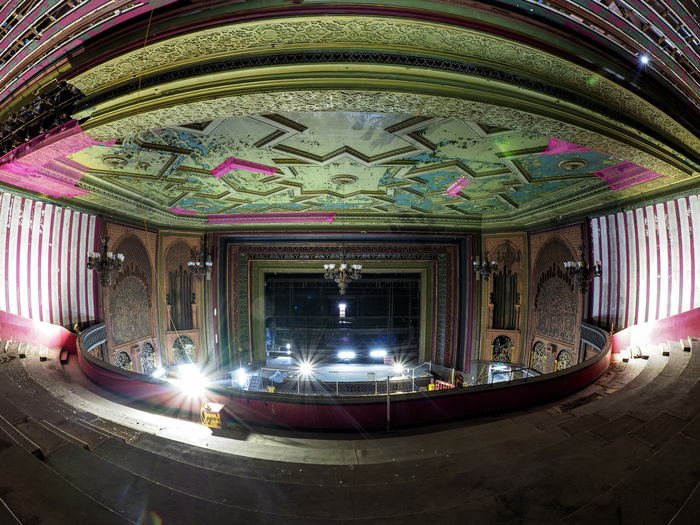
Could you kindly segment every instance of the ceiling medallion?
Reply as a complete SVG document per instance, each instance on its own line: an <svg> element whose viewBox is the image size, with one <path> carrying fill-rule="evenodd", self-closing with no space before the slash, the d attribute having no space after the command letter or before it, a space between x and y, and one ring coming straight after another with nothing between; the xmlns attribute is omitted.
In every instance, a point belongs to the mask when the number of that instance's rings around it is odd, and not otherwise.
<svg viewBox="0 0 700 525"><path fill-rule="evenodd" d="M562 161L557 165L561 168L568 171L573 171L581 169L585 167L589 163L585 160L580 158L574 158L568 159Z"/></svg>
<svg viewBox="0 0 700 525"><path fill-rule="evenodd" d="M350 175L339 175L331 178L331 182L338 185L350 185L356 183L358 179L357 177Z"/></svg>
<svg viewBox="0 0 700 525"><path fill-rule="evenodd" d="M102 157L102 163L110 167L114 168L118 167L122 167L128 164L128 159L117 155L108 155Z"/></svg>

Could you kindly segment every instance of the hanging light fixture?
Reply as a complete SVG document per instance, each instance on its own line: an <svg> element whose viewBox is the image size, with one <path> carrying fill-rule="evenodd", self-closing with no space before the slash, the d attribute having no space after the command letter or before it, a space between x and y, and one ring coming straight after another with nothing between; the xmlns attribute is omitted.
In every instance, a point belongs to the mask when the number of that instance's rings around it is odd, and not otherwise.
<svg viewBox="0 0 700 525"><path fill-rule="evenodd" d="M111 279L113 274L122 270L124 258L123 254L115 254L108 251L109 236L99 238L103 244L101 253L95 252L88 252L87 269L96 271L100 278L100 282L101 286L106 287L111 285Z"/></svg>
<svg viewBox="0 0 700 525"><path fill-rule="evenodd" d="M577 263L573 261L563 262L568 276L574 280L578 286L582 294L586 293L589 285L594 277L600 277L602 274L601 261L597 261L592 269L590 267L584 255L583 247L579 244L580 257Z"/></svg>
<svg viewBox="0 0 700 525"><path fill-rule="evenodd" d="M350 279L361 279L361 273L362 265L358 264L354 264L348 269L343 252L343 247L340 248L340 260L337 269L335 264L324 264L325 271L324 276L325 278L334 280L340 288L340 293L344 295Z"/></svg>
<svg viewBox="0 0 700 525"><path fill-rule="evenodd" d="M196 255L196 260L188 262L188 267L190 272L200 281L205 275L209 280L212 269L211 255L207 255L205 262L204 253L200 250Z"/></svg>
<svg viewBox="0 0 700 525"><path fill-rule="evenodd" d="M473 263L475 272L480 274L484 281L488 281L490 275L497 270L498 266L498 261L493 261L489 262L489 256L488 252L484 252L483 256L483 260L480 260L479 256L475 256L475 260Z"/></svg>

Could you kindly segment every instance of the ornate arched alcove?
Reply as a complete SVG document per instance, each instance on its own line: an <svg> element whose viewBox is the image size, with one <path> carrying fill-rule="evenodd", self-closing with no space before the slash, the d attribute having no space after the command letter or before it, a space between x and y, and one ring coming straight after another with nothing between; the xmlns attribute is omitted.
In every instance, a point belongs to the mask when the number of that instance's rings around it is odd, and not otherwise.
<svg viewBox="0 0 700 525"><path fill-rule="evenodd" d="M113 362L117 355L124 353L129 355L132 369L137 372L143 372L142 350L147 342L153 350L153 362L157 363L156 350L158 346L156 334L153 268L149 251L138 232L130 232L123 228L111 225L112 233L117 239L110 251L123 254L125 262L122 271L113 277L111 286L103 289L103 294L108 332L107 346Z"/></svg>

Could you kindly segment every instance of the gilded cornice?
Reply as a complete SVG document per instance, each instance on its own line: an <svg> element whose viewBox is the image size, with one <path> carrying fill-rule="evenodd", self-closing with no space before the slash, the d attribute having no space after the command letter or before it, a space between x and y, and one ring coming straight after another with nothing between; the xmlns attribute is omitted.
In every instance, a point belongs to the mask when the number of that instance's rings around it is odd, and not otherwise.
<svg viewBox="0 0 700 525"><path fill-rule="evenodd" d="M407 20L377 17L345 16L326 16L251 21L182 36L148 46L143 50L122 55L73 78L71 82L88 95L134 80L140 74L148 76L205 62L261 53L307 50L352 49L380 49L469 60L498 67L567 88L614 106L682 141L693 150L700 150L700 141L679 124L649 103L615 83L582 67L522 43L464 28L417 20Z"/></svg>

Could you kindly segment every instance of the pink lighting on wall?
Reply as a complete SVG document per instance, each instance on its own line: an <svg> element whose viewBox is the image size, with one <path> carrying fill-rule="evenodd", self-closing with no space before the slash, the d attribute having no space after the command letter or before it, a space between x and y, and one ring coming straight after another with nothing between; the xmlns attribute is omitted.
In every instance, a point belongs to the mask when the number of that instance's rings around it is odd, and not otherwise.
<svg viewBox="0 0 700 525"><path fill-rule="evenodd" d="M216 177L220 177L226 173L234 169L244 169L250 171L257 172L269 175L274 175L277 168L232 157L227 160L212 170L212 174Z"/></svg>
<svg viewBox="0 0 700 525"><path fill-rule="evenodd" d="M210 215L208 217L210 224L245 223L264 223L287 222L332 222L337 214L335 213L299 212L297 213L266 213Z"/></svg>
<svg viewBox="0 0 700 525"><path fill-rule="evenodd" d="M446 192L447 195L453 197L457 197L462 189L473 182L465 178L466 177L462 177L456 182L450 186Z"/></svg>

